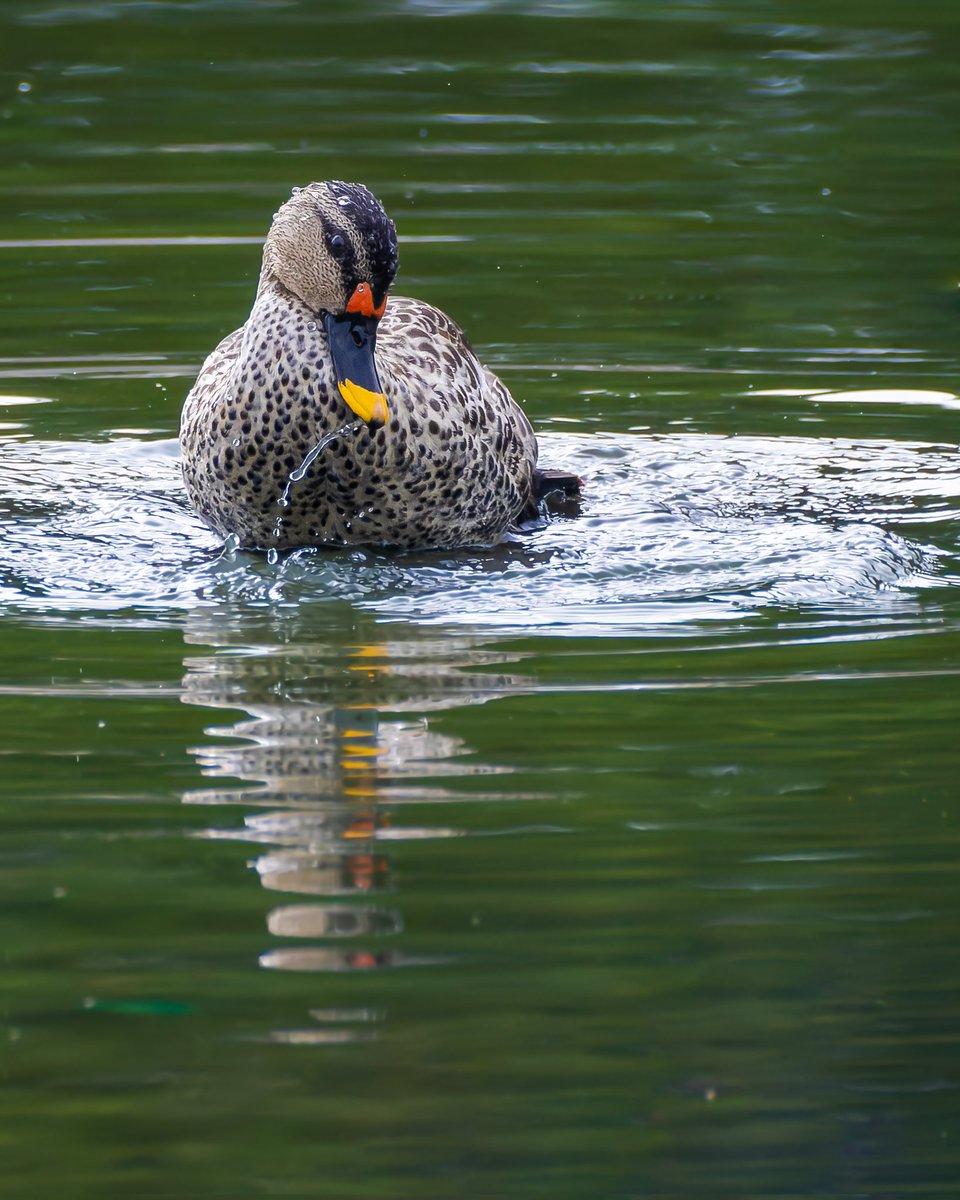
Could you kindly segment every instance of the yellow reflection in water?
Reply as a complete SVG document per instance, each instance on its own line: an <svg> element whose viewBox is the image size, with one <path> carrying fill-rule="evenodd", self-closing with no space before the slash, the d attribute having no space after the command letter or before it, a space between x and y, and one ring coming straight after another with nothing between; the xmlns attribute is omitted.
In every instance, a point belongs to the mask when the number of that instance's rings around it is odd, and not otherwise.
<svg viewBox="0 0 960 1200"><path fill-rule="evenodd" d="M446 960L413 956L383 944L402 932L400 908L378 904L374 898L394 890L390 859L379 844L399 840L457 837L461 831L445 825L423 826L395 822L394 814L406 804L478 801L485 795L456 793L450 785L459 776L504 774L504 769L478 762L460 738L430 728L430 712L472 705L529 689L530 680L503 670L512 660L467 639L411 642L390 638L347 645L283 641L251 648L232 633L197 625L187 639L210 648L184 656L183 696L186 703L243 714L232 723L207 728L210 740L192 750L202 774L218 786L186 792L184 803L249 808L241 826L233 822L210 826L204 837L247 841L263 849L251 863L264 889L314 898L319 902L280 905L267 914L267 931L276 939L310 939L309 944L273 947L259 956L260 966L272 970L327 973L358 972L424 965ZM299 1044L325 1043L324 1030L290 1030L273 1033L270 1039ZM340 1024L339 1009L312 1009L314 1020Z"/></svg>

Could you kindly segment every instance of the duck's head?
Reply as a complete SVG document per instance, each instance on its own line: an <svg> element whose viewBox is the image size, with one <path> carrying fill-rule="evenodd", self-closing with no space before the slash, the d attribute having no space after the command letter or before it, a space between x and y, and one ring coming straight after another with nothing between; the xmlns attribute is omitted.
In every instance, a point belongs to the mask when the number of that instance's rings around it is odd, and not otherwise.
<svg viewBox="0 0 960 1200"><path fill-rule="evenodd" d="M389 415L375 365L376 330L398 267L396 228L373 193L360 184L329 181L294 190L292 197L276 213L264 247L262 279L273 279L304 302L324 324L341 394L351 410L374 427L385 424Z"/></svg>

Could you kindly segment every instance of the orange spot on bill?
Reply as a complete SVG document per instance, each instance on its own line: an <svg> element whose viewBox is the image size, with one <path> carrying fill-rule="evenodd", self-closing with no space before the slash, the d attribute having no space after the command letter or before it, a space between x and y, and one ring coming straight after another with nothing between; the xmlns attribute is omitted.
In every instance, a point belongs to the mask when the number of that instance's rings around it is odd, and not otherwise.
<svg viewBox="0 0 960 1200"><path fill-rule="evenodd" d="M346 306L346 311L352 313L358 313L364 316L380 318L384 313L386 305L386 296L378 307L374 305L373 292L369 283L361 282L355 289Z"/></svg>

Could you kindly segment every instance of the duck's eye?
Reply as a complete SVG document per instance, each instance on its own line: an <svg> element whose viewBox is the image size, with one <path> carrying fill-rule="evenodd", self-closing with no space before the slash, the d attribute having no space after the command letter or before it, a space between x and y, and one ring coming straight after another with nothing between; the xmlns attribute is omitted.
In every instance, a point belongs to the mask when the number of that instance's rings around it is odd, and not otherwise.
<svg viewBox="0 0 960 1200"><path fill-rule="evenodd" d="M341 234L336 234L328 239L328 247L333 257L340 259L345 255L347 248L347 244L345 239Z"/></svg>

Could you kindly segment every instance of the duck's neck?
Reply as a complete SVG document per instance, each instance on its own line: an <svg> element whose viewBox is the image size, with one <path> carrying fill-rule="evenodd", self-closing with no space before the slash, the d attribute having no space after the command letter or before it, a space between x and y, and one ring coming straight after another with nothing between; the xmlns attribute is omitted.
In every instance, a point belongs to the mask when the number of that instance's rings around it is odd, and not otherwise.
<svg viewBox="0 0 960 1200"><path fill-rule="evenodd" d="M264 265L261 270L258 283L256 297L258 301L264 294L272 294L289 301L298 301L297 297L281 284L275 274Z"/></svg>

